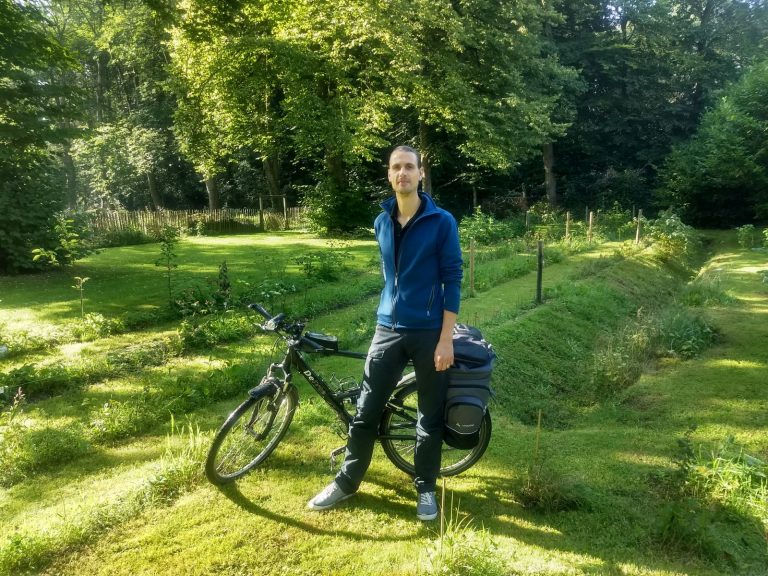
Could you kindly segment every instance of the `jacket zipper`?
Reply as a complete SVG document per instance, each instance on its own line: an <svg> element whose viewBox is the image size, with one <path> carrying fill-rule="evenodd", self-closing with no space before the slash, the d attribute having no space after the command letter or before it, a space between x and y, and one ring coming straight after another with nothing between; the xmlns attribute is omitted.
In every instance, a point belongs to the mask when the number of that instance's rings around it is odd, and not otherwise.
<svg viewBox="0 0 768 576"><path fill-rule="evenodd" d="M395 263L394 290L394 294L392 300L392 329L394 330L397 324L396 317L396 302L399 291L399 269L403 251L404 241L406 236L410 230L417 222L426 216L422 213L419 217L415 219L402 235L400 242L400 248L397 259ZM394 223L393 225L393 244L394 242ZM431 306L431 296L430 301L430 308Z"/></svg>
<svg viewBox="0 0 768 576"><path fill-rule="evenodd" d="M433 284L432 288L428 302L427 309L427 317L431 317L431 307L434 299L435 291L435 285Z"/></svg>

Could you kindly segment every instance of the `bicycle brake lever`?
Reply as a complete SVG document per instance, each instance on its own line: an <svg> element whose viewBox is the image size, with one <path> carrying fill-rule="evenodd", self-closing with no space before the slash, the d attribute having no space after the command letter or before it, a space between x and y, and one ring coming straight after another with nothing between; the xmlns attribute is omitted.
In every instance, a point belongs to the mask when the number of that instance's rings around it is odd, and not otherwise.
<svg viewBox="0 0 768 576"><path fill-rule="evenodd" d="M280 325L285 316L284 312L279 314L273 317L267 321L264 325L265 329L269 331L275 331Z"/></svg>

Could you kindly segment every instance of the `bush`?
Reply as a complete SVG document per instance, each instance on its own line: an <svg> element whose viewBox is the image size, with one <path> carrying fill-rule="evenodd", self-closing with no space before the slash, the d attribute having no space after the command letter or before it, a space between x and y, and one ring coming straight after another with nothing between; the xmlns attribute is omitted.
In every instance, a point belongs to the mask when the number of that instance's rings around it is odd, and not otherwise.
<svg viewBox="0 0 768 576"><path fill-rule="evenodd" d="M649 221L646 237L651 239L658 253L662 258L671 259L679 258L684 261L690 261L699 249L701 245L698 233L690 226L683 223L677 214L670 210L661 213L657 219Z"/></svg>
<svg viewBox="0 0 768 576"><path fill-rule="evenodd" d="M758 246L760 242L759 234L754 225L750 224L746 224L736 228L738 242L741 247L749 249Z"/></svg>
<svg viewBox="0 0 768 576"><path fill-rule="evenodd" d="M497 220L491 215L483 213L481 208L477 207L472 215L462 218L459 227L459 232L462 242L466 244L471 238L481 245L491 245L521 235L525 232L524 225L516 224L511 221L503 221Z"/></svg>

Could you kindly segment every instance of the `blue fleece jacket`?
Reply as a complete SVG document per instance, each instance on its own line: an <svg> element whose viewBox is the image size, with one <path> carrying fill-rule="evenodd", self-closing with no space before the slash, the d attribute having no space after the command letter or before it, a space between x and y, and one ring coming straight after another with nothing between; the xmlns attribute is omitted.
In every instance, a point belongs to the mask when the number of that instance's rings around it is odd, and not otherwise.
<svg viewBox="0 0 768 576"><path fill-rule="evenodd" d="M382 291L377 313L378 323L391 328L418 329L434 329L442 326L443 309L458 313L460 302L460 290L462 275L462 260L456 221L450 213L438 207L428 195L420 194L421 201L425 203L424 211L411 222L405 230L401 239L397 261L394 252L394 224L391 214L396 200L393 196L382 204L383 212L376 218L374 226L377 240L379 244L385 285Z"/></svg>

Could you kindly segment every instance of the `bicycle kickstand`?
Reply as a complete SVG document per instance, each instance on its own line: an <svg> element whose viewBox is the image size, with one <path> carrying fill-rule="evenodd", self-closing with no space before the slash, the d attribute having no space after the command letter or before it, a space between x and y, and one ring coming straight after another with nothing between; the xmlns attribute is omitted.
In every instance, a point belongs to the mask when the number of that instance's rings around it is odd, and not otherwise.
<svg viewBox="0 0 768 576"><path fill-rule="evenodd" d="M335 449L330 452L330 470L333 471L336 467L336 463L337 457L345 452L347 446L342 446Z"/></svg>

